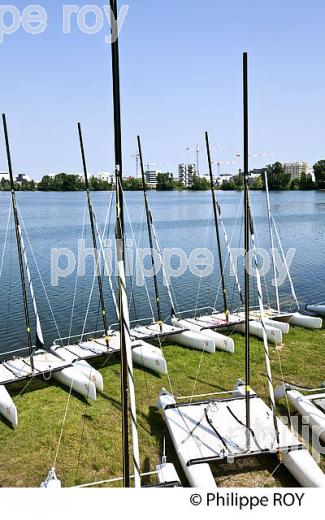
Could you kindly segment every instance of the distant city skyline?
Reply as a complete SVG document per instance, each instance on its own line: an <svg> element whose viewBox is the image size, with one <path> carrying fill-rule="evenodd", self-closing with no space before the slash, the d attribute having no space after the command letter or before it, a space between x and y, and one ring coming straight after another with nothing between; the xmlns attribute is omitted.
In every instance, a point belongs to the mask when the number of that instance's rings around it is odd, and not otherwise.
<svg viewBox="0 0 325 520"><path fill-rule="evenodd" d="M200 148L200 171L204 173L207 169L204 147L204 131L209 130L213 161L221 163L221 173L236 173L241 166L242 132L241 56L244 49L249 52L250 90L250 168L258 168L278 160L284 163L305 161L310 165L325 156L325 139L323 123L325 114L325 65L324 61L325 35L323 29L325 6L322 0L313 0L312 5L299 0L274 1L269 5L256 0L250 2L203 0L199 3L186 0L141 0L125 0L118 5L129 5L120 36L120 48L123 130L124 175L135 175L136 134L142 134L144 162L164 171L173 171L172 167L159 166L165 164L174 164L174 174L179 163L196 163L196 145ZM80 32L72 16L70 34L62 34L62 17L63 1L51 2L47 0L42 3L48 15L47 30L38 36L29 34L21 28L11 35L5 35L0 50L3 71L0 110L7 114L11 142L14 174L24 173L37 180L51 172L74 172L81 171L76 125L77 121L82 121L89 172L113 171L113 133L110 62L110 48L104 41L108 29L107 24L98 34L88 35ZM2 133L0 143L0 171L7 171Z"/></svg>

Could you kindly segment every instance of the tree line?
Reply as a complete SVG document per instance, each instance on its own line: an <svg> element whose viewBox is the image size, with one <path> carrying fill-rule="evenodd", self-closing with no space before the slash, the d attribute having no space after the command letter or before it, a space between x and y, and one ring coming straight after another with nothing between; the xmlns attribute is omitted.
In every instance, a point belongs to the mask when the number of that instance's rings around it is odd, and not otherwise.
<svg viewBox="0 0 325 520"><path fill-rule="evenodd" d="M299 178L291 179L290 174L286 173L283 164L279 162L268 165L265 169L267 174L269 190L300 190L325 189L325 160L319 160L313 167L315 182L310 174L303 171ZM29 181L25 180L15 183L15 190L20 191L85 191L85 184L80 175L61 173L54 176L45 175L38 184L33 180ZM157 181L156 190L161 191L183 190L186 189L194 191L201 191L210 189L210 184L206 177L193 176L192 186L186 188L179 180L175 179L172 173L157 173ZM228 180L226 180L217 188L223 190L242 190L244 186L243 172L241 171ZM113 187L109 181L94 176L89 178L89 186L91 191L110 191ZM123 188L127 191L137 191L142 190L142 180L138 178L128 177L123 180ZM265 190L265 176L261 175L250 180L250 188L253 190ZM0 191L10 191L11 188L9 180L3 178L0 182Z"/></svg>

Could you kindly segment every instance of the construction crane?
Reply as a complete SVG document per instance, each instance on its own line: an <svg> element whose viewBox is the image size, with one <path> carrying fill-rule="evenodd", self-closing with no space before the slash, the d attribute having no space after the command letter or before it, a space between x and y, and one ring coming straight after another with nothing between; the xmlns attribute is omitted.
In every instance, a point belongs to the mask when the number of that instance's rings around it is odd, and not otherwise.
<svg viewBox="0 0 325 520"><path fill-rule="evenodd" d="M187 147L186 150L189 151L194 151L196 154L196 173L199 177L199 156L201 149L199 145L198 144L195 147L191 148L192 147Z"/></svg>
<svg viewBox="0 0 325 520"><path fill-rule="evenodd" d="M136 173L135 177L138 178L139 166L139 154L137 151L135 154L130 157L135 158L136 162Z"/></svg>

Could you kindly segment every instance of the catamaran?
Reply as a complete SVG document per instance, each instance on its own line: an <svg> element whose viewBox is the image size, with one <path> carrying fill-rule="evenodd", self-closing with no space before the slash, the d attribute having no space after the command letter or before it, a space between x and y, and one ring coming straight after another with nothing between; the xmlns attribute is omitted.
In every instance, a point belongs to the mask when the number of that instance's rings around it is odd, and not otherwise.
<svg viewBox="0 0 325 520"><path fill-rule="evenodd" d="M297 297L293 282L280 237L272 212L269 193L268 180L267 172L265 171L264 175L267 207L272 261L273 266L276 302L276 309L269 307L264 307L264 315L268 324L271 324L275 327L280 328L282 332L287 333L289 329L289 324L309 329L322 329L322 319L319 317L300 313L301 308ZM290 285L292 298L297 310L293 312L286 312L281 309L279 290L277 279L276 266L274 248L275 244L274 235L275 234ZM313 314L322 314L322 305L306 305L306 309ZM260 313L258 309L252 309L251 315L260 321ZM323 308L325 314L325 304Z"/></svg>
<svg viewBox="0 0 325 520"><path fill-rule="evenodd" d="M223 313L213 308L196 310L194 316L184 317L178 317L174 316L172 320L172 324L198 332L215 341L215 347L221 350L234 353L234 342L232 338L220 333L221 330L231 330L242 333L245 333L244 313L230 310L227 294L227 290L225 280L225 271L221 247L221 236L220 227L222 230L228 255L234 275L239 297L242 303L244 303L243 296L226 229L222 219L221 208L216 196L213 175L209 138L207 131L205 135L206 149L208 162L213 211L220 271L223 301ZM273 343L278 344L282 343L282 331L276 324L269 322L265 322L265 330L268 340ZM251 316L249 324L249 330L250 334L262 339L264 331L259 320ZM189 310L186 314L190 314Z"/></svg>
<svg viewBox="0 0 325 520"><path fill-rule="evenodd" d="M79 366L83 367L87 359L104 356L110 354L119 354L120 350L120 332L108 326L106 303L104 297L103 282L100 267L100 252L104 262L110 287L116 314L119 320L120 310L115 295L110 273L110 267L108 264L104 249L104 238L100 230L94 209L89 186L88 173L82 129L80 123L78 123L78 133L86 190L88 210L92 236L93 248L95 256L95 275L97 279L103 326L103 331L85 334L56 340L51 348L52 352L65 361L73 361ZM143 337L148 334L141 337L132 336L132 354L133 360L136 364L160 374L167 374L167 364L161 349L144 341Z"/></svg>
<svg viewBox="0 0 325 520"><path fill-rule="evenodd" d="M325 487L325 476L309 452L299 441L296 434L277 417L267 336L265 330L261 278L257 276L258 297L263 331L263 341L270 406L251 389L250 352L250 334L249 330L250 312L250 299L249 252L251 243L255 249L255 239L252 224L249 192L248 143L248 84L247 53L243 53L244 141L244 176L245 264L245 293L244 297L245 311L245 381L237 381L232 390L206 395L195 395L177 398L162 388L158 400L158 407L163 411L163 415L181 465L191 486L213 489L216 485L211 466L223 462L233 463L238 460L249 457L257 457L268 455L278 459L279 465L283 463L300 484L305 487ZM255 266L258 272L257 261Z"/></svg>
<svg viewBox="0 0 325 520"><path fill-rule="evenodd" d="M6 387L7 386L20 381L36 377L43 377L54 380L67 387L72 389L86 398L92 400L96 400L96 386L94 380L100 381L101 375L89 366L77 367L72 360L66 361L60 359L52 353L45 350L42 329L38 311L37 303L32 281L24 239L21 227L14 183L13 172L6 116L4 113L2 118L11 188L11 199L14 217L22 293L28 348L16 349L15 354L25 351L29 352L28 356L11 357L0 364L0 414L16 428L18 424L18 415L16 407ZM36 322L35 346L32 338L30 314L27 293L28 285Z"/></svg>

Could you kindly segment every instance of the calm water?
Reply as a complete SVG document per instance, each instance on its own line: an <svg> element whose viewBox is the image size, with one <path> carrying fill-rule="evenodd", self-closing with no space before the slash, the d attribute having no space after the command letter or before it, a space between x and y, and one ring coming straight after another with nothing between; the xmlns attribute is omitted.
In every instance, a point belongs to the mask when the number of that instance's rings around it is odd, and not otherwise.
<svg viewBox="0 0 325 520"><path fill-rule="evenodd" d="M51 248L70 248L73 253L77 253L77 241L81 238L85 212L85 193L17 193L19 206L59 331L57 331L30 248L27 241L27 251L46 343L50 344L56 337L69 335L70 325L73 334L79 334L83 328L88 332L100 328L97 284L95 284L86 324L85 320L93 279L92 258L86 262L86 276L79 277L75 293L76 277L75 272L69 277L61 278L57 287L51 286ZM324 260L325 256L325 192L284 192L271 194L272 207L284 248L297 248L291 269L296 291L301 304L312 301L325 300ZM194 193L181 192L163 193L149 193L153 215L162 248L181 248L188 256L194 248L209 248L215 253L216 245L212 219L210 192ZM0 284L1 295L0 306L0 353L26 345L22 303L14 229L11 217L4 254ZM222 309L222 300L219 293L220 271L216 261L214 272L207 277L194 276L188 269L182 276L171 280L178 311L203 306L214 305L217 298L217 307ZM242 224L241 193L222 191L219 195L225 226L232 239L232 247L242 246ZM141 248L148 246L143 211L143 198L140 192L126 194L127 205L134 234ZM259 246L269 248L268 224L266 214L265 193L254 192L252 198ZM130 296L130 312L133 319L148 318L151 314L145 287L137 287L134 278L130 277L128 281ZM0 193L0 255L4 248L10 199L9 194ZM98 220L104 227L110 195L106 193L95 193L93 197ZM229 277L229 266L225 266L229 302L233 308L239 305L233 277ZM264 290L265 302L274 302L274 290L267 275ZM108 314L111 323L116 321L107 282L105 283ZM162 286L161 293L163 316L168 317L170 309L166 289ZM284 306L290 306L290 290L286 281L280 292ZM86 218L85 237L87 246L91 245L90 229ZM75 294L75 310L72 322L70 317ZM152 296L153 286L149 279L148 290ZM256 292L252 290L252 303L256 303ZM112 220L108 236L112 237L113 224ZM173 267L177 269L178 261L174 256ZM127 234L131 239L131 231L128 225ZM130 247L130 258L135 251ZM227 250L223 247L224 256Z"/></svg>

